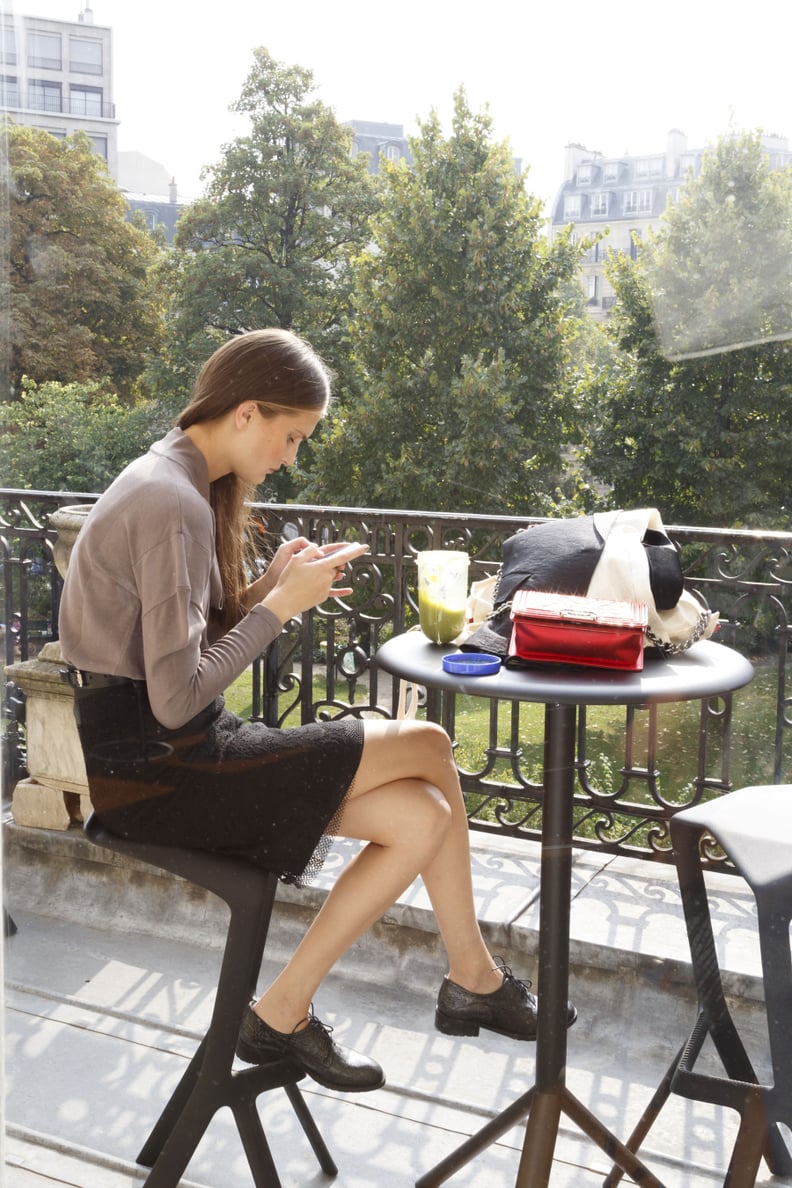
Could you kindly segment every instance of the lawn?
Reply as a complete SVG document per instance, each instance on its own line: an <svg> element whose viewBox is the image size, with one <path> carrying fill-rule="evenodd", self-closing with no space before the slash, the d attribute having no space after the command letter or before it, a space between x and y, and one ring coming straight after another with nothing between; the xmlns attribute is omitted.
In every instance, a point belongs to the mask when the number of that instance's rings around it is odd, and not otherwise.
<svg viewBox="0 0 792 1188"><path fill-rule="evenodd" d="M753 683L735 695L730 774L735 787L772 781L772 749L767 742L774 729L776 669L770 666L758 667ZM698 702L673 704L660 707L658 717L657 766L662 774L661 789L670 801L680 796L680 782L687 783L696 772L700 739L700 710ZM623 762L625 709L618 707L597 707L588 711L587 746L593 784L604 791L612 790ZM456 714L457 758L461 769L478 770L489 743L489 701L473 697L458 698ZM544 707L524 703L520 708L520 735L523 745L523 770L529 778L538 779L541 769ZM226 692L227 707L243 717L249 717L252 707L250 672L242 675ZM509 707L504 704L499 711L498 742L508 743ZM641 745L647 714L636 715L636 763L642 763ZM712 726L711 765L717 763L718 722ZM325 698L324 684L316 681L313 691L314 701ZM499 773L506 782L512 782L506 763L501 763ZM291 712L287 725L299 724L299 709ZM719 774L708 769L707 774Z"/></svg>

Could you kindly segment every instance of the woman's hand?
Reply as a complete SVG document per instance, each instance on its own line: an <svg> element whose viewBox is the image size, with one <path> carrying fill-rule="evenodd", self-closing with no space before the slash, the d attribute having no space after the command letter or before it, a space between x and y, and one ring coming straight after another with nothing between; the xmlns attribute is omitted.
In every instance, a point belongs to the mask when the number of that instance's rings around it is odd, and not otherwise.
<svg viewBox="0 0 792 1188"><path fill-rule="evenodd" d="M275 587L285 567L293 556L310 545L307 538L301 536L281 543L263 575L254 582L247 588L245 601L248 609L265 598Z"/></svg>
<svg viewBox="0 0 792 1188"><path fill-rule="evenodd" d="M330 596L342 596L353 592L349 586L334 586L344 577L346 563L368 551L368 545L339 542L321 547L303 541L301 547L291 549L282 559L274 586L261 600L283 622L322 603ZM285 546L280 547L265 577L269 575ZM298 544L293 540L288 546Z"/></svg>

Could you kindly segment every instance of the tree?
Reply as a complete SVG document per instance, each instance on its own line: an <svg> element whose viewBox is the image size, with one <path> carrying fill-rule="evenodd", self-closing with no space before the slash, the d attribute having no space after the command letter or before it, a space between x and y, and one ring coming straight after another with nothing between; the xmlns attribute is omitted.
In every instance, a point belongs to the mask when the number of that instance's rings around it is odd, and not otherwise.
<svg viewBox="0 0 792 1188"><path fill-rule="evenodd" d="M145 451L163 427L157 420L155 410L143 403L132 407L105 391L97 383L77 384L44 383L40 385L23 378L19 399L0 403L0 454L3 459L3 480L6 486L28 489L102 492L127 463Z"/></svg>
<svg viewBox="0 0 792 1188"><path fill-rule="evenodd" d="M373 243L358 262L348 334L355 368L354 389L342 390L314 455L315 463L302 489L302 497L349 504L495 512L541 512L550 507L562 468L562 446L574 427L574 413L563 384L568 332L562 288L574 272L577 251L565 236L548 248L543 231L540 201L528 196L506 144L493 144L489 114L473 115L462 89L455 97L452 133L446 140L434 112L411 144L415 167L391 166L385 170L382 208L372 221Z"/></svg>
<svg viewBox="0 0 792 1188"><path fill-rule="evenodd" d="M314 86L312 72L297 66L282 65L261 48L255 50L253 67L232 110L250 117L250 132L227 145L218 164L209 169L205 195L180 218L175 238L175 250L164 265L173 296L166 362L178 385L177 401L184 401L199 365L228 335L251 328L277 326L301 332L332 364L339 324L347 302L349 261L366 240L368 219L374 204L374 189L363 158L350 158L351 130L338 123L331 109L310 96Z"/></svg>
<svg viewBox="0 0 792 1188"><path fill-rule="evenodd" d="M720 525L788 526L790 510L789 452L792 417L792 356L787 339L792 332L792 178L788 172L772 171L764 159L759 136L725 137L705 158L699 178L687 181L678 205L668 210L657 233L644 245L637 262L620 255L611 259L610 274L618 299L609 332L618 349L588 388L589 403L601 407L600 421L593 432L588 460L594 473L611 486L613 505L659 505L666 521Z"/></svg>
<svg viewBox="0 0 792 1188"><path fill-rule="evenodd" d="M162 310L152 286L151 269L159 251L149 234L126 221L127 203L82 132L60 140L41 130L8 123L6 129L10 188L8 281L10 306L8 378L12 393L18 392L22 375L39 381L83 382L108 378L113 389L128 400L149 355L157 350L160 338Z"/></svg>

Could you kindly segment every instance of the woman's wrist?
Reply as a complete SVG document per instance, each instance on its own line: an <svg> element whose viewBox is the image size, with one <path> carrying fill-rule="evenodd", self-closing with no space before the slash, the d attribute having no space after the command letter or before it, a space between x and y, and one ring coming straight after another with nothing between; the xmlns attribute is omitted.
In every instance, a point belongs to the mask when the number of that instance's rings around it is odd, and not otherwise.
<svg viewBox="0 0 792 1188"><path fill-rule="evenodd" d="M258 604L265 607L278 618L282 625L290 619L294 617L295 612L291 605L291 599L278 587L267 593L264 598L258 599Z"/></svg>

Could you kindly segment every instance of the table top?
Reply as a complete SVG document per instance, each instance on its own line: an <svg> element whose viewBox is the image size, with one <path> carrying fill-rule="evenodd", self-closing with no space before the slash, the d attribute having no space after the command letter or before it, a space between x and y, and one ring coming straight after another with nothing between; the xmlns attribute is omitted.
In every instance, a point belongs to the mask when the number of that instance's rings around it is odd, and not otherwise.
<svg viewBox="0 0 792 1188"><path fill-rule="evenodd" d="M417 629L396 636L381 646L376 655L376 663L387 672L418 684L466 695L554 704L600 704L645 705L654 703L701 699L726 693L748 684L755 673L751 663L731 648L709 641L699 642L681 654L666 658L647 656L642 672L627 672L601 669L544 665L515 669L504 667L490 677L449 674L442 668L442 657L458 650L452 646L434 645Z"/></svg>

